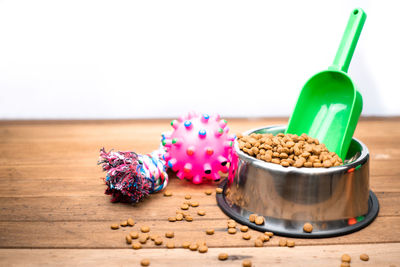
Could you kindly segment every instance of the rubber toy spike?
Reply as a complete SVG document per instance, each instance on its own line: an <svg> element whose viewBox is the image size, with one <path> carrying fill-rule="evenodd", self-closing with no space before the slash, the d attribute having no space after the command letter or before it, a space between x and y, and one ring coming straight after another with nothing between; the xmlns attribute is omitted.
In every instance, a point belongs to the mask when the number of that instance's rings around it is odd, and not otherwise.
<svg viewBox="0 0 400 267"><path fill-rule="evenodd" d="M177 176L181 179L185 178L196 184L200 184L205 180L216 180L220 179L219 171L224 172L228 170L226 165L230 162L231 154L233 148L232 144L235 138L235 135L229 135L229 130L226 120L221 120L219 115L200 114L195 112L192 112L185 116L181 116L178 120L173 120L171 124L173 131L168 135L163 136L162 141L168 157L165 157L169 166L172 170L177 172Z"/></svg>

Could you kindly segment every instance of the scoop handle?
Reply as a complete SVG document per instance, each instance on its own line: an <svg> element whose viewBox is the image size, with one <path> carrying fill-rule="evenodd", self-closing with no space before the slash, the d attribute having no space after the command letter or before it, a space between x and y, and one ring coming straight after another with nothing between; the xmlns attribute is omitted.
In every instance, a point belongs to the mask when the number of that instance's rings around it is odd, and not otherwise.
<svg viewBox="0 0 400 267"><path fill-rule="evenodd" d="M360 35L365 21L367 16L365 12L361 8L357 8L352 11L347 25L344 33L334 60L332 65L328 68L334 70L339 70L347 73L352 57Z"/></svg>

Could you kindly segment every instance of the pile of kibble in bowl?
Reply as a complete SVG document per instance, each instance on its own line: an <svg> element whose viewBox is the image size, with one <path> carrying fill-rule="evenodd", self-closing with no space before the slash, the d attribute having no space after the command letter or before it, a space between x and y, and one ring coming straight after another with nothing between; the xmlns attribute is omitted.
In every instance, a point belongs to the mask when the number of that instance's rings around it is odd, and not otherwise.
<svg viewBox="0 0 400 267"><path fill-rule="evenodd" d="M254 133L244 136L241 134L236 134L239 148L249 155L261 160L272 163L279 164L284 167L294 166L295 167L313 167L318 168L323 167L327 168L342 165L343 163L342 159L334 152L330 152L325 145L321 143L316 139L304 134L300 136L292 134L286 134L280 133L275 136L271 134L261 134Z"/></svg>

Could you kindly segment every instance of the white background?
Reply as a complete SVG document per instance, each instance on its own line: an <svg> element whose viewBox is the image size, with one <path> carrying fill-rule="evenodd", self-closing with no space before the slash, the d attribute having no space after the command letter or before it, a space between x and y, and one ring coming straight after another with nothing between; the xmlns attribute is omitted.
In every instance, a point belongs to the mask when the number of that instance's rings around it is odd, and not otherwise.
<svg viewBox="0 0 400 267"><path fill-rule="evenodd" d="M399 1L320 1L236 1L232 0L172 1L167 0L119 1L0 1L0 119L56 119L176 117L191 110L220 114L225 117L249 117L290 116L301 88L308 78L329 66L332 62L351 11L356 7L362 7L368 16L349 70L350 75L359 88L364 99L363 115L400 115L400 51L400 36Z"/></svg>

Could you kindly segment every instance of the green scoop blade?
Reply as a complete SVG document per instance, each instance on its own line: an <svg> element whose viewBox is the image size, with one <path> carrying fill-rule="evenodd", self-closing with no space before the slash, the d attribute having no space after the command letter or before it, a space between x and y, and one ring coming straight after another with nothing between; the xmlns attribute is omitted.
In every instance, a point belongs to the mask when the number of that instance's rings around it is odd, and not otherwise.
<svg viewBox="0 0 400 267"><path fill-rule="evenodd" d="M352 11L338 50L332 66L326 70L316 74L307 81L302 90L299 97L294 110L290 118L286 133L301 135L305 133L325 144L328 149L336 153L344 160L346 156L353 135L362 110L362 97L347 73L349 65L366 18L366 13L359 8Z"/></svg>

